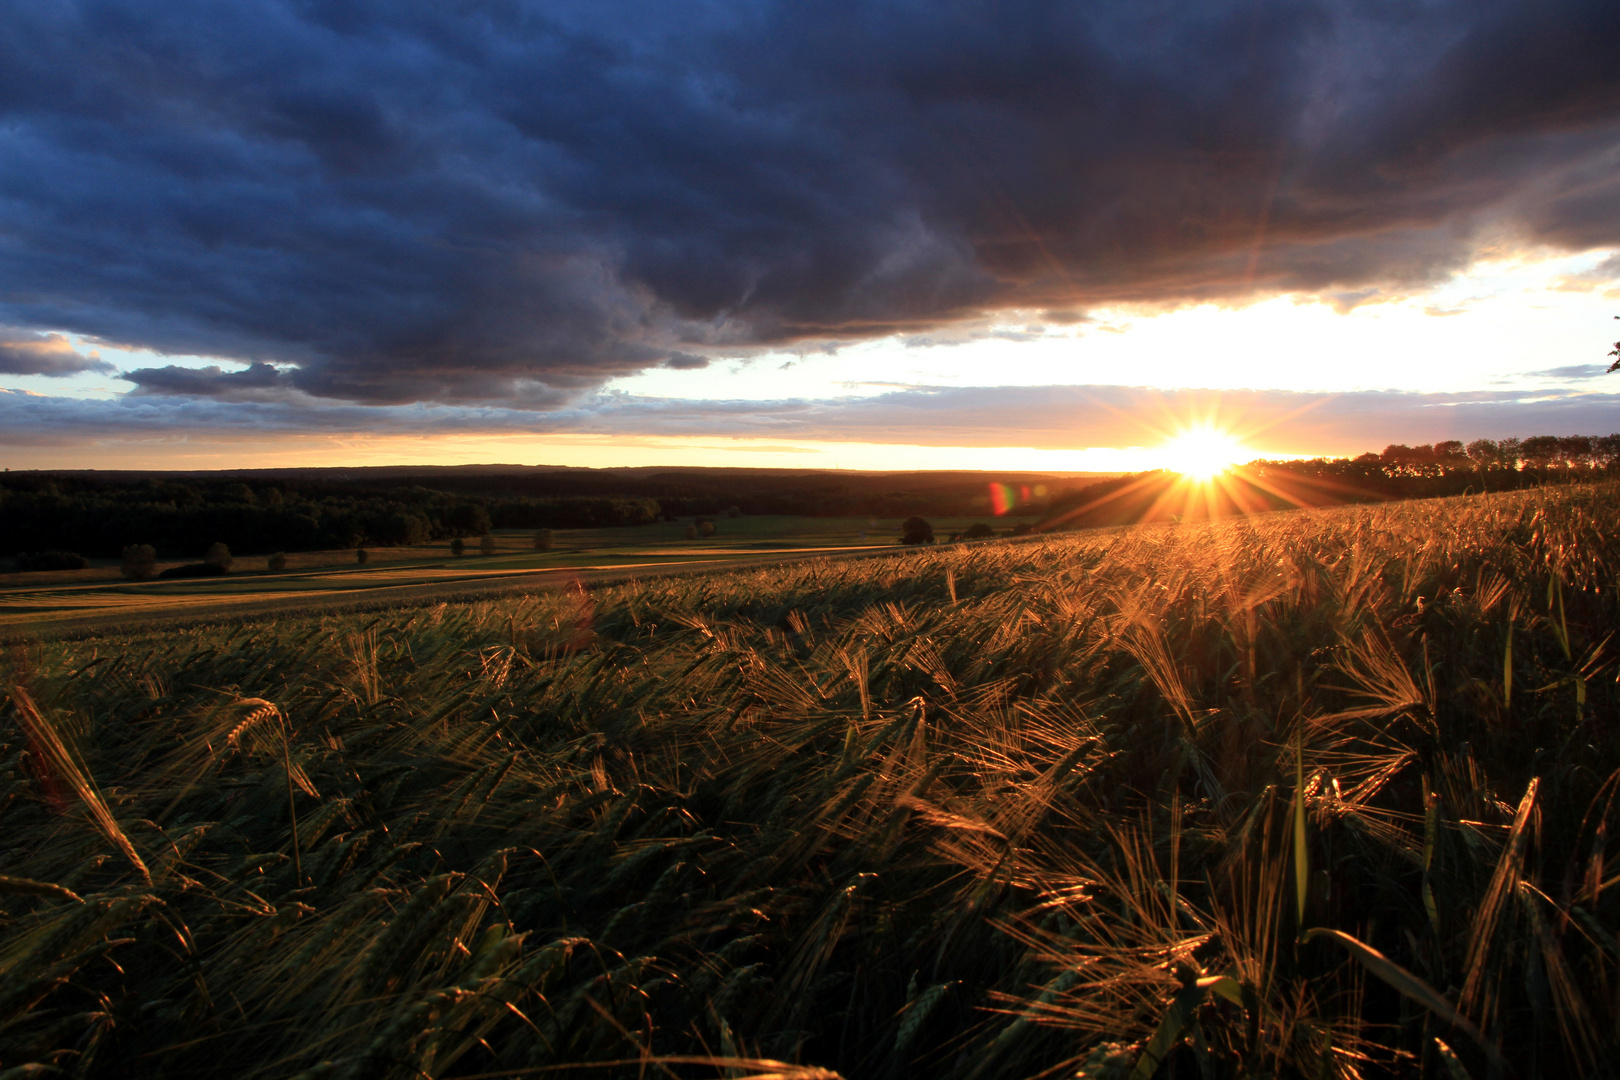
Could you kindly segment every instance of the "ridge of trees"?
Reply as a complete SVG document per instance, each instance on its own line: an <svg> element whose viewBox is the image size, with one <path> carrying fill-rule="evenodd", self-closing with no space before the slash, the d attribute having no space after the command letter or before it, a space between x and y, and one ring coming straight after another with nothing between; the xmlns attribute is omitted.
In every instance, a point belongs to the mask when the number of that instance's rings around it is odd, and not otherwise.
<svg viewBox="0 0 1620 1080"><path fill-rule="evenodd" d="M1368 492L1389 497L1414 497L1460 494L1469 489L1502 490L1613 474L1620 470L1620 433L1603 436L1537 436L1524 439L1478 440L1465 444L1455 440L1417 446L1391 445L1380 453L1366 453L1354 458L1254 462L1247 468L1260 470L1261 474L1281 472L1353 483Z"/></svg>
<svg viewBox="0 0 1620 1080"><path fill-rule="evenodd" d="M1255 460L1207 484L1186 488L1179 474L1161 470L1123 476L1087 486L1054 500L1037 528L1047 531L1255 513L1298 506L1321 506L1499 491L1620 475L1620 434L1604 436L1540 436L1524 439L1450 441L1414 446L1397 444L1352 458L1320 458L1304 460Z"/></svg>

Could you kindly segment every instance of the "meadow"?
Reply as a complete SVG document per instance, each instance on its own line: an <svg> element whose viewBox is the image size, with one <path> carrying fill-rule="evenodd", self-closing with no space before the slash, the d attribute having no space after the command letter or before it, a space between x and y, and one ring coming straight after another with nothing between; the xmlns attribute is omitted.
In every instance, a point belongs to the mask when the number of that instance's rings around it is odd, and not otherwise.
<svg viewBox="0 0 1620 1080"><path fill-rule="evenodd" d="M1620 624L1620 485L1606 484L1070 534L354 616L308 617L14 647L0 664L7 695L0 735L0 1077L204 1076L373 1078L571 1076L1305 1077L1590 1075L1620 1071L1620 873L1606 852L1620 781L1620 695L1610 633Z"/></svg>
<svg viewBox="0 0 1620 1080"><path fill-rule="evenodd" d="M761 515L714 519L715 534L688 539L689 520L625 527L557 529L552 550L534 550L535 530L494 530L492 553L482 553L479 536L465 540L466 554L455 556L448 541L425 545L367 549L368 561L359 564L354 548L286 553L284 570L269 571L264 555L237 558L229 576L133 581L121 578L118 560L100 559L84 570L0 574L0 642L20 637L73 634L146 625L284 614L302 609L355 610L567 585L576 579L594 582L713 565L780 561L785 558L892 548L901 534L901 519ZM969 527L976 519L937 519L943 534ZM1002 533L1028 519L1012 515L994 521ZM194 559L170 559L153 566L159 571Z"/></svg>

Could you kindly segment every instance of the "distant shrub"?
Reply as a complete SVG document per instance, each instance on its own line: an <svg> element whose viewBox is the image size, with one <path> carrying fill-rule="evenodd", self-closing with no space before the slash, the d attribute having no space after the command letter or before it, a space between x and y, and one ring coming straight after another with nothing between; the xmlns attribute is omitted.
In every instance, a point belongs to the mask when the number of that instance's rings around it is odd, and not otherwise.
<svg viewBox="0 0 1620 1080"><path fill-rule="evenodd" d="M122 551L121 573L124 578L134 580L142 580L152 577L155 571L155 550L150 544L128 545Z"/></svg>
<svg viewBox="0 0 1620 1080"><path fill-rule="evenodd" d="M365 565L369 560L369 554L368 550L362 547L356 549L356 560L358 564Z"/></svg>
<svg viewBox="0 0 1620 1080"><path fill-rule="evenodd" d="M686 539L690 541L695 541L698 537L697 525L688 525L685 530L684 534Z"/></svg>
<svg viewBox="0 0 1620 1080"><path fill-rule="evenodd" d="M1032 524L1025 522L1017 525L1012 529L1010 535L1014 537L1019 537L1033 534L1034 529Z"/></svg>
<svg viewBox="0 0 1620 1080"><path fill-rule="evenodd" d="M995 536L995 529L988 524L980 522L974 524L962 533L963 539L972 540L990 538Z"/></svg>
<svg viewBox="0 0 1620 1080"><path fill-rule="evenodd" d="M716 527L713 521L705 520L698 525L698 531L700 536L705 538L713 536L716 531Z"/></svg>
<svg viewBox="0 0 1620 1080"><path fill-rule="evenodd" d="M202 561L208 565L218 567L221 573L229 572L234 561L228 546L223 543L217 542L207 548Z"/></svg>
<svg viewBox="0 0 1620 1080"><path fill-rule="evenodd" d="M935 543L935 537L932 525L924 518L915 515L906 519L902 525L902 533L899 543L913 546Z"/></svg>
<svg viewBox="0 0 1620 1080"><path fill-rule="evenodd" d="M283 552L277 552L268 557L267 565L268 570L272 572L281 572L285 570L287 566L287 555Z"/></svg>
<svg viewBox="0 0 1620 1080"><path fill-rule="evenodd" d="M542 528L535 533L533 540L533 548L537 551L548 551L553 548L554 540L552 529Z"/></svg>
<svg viewBox="0 0 1620 1080"><path fill-rule="evenodd" d="M733 505L727 508L725 512L727 517L731 519L735 519L740 518L742 512L738 506Z"/></svg>
<svg viewBox="0 0 1620 1080"><path fill-rule="evenodd" d="M59 551L47 551L32 554L20 553L15 557L17 571L56 571L85 569L89 562L82 556L76 553Z"/></svg>
<svg viewBox="0 0 1620 1080"><path fill-rule="evenodd" d="M491 535L486 533L480 538L479 547L481 554L488 556L496 553L497 549L495 538Z"/></svg>
<svg viewBox="0 0 1620 1080"><path fill-rule="evenodd" d="M161 572L156 576L160 579L173 579L224 576L229 571L216 563L200 562L171 567Z"/></svg>
<svg viewBox="0 0 1620 1080"><path fill-rule="evenodd" d="M462 556L465 552L465 541L459 536L452 539L450 546L451 553L455 556Z"/></svg>

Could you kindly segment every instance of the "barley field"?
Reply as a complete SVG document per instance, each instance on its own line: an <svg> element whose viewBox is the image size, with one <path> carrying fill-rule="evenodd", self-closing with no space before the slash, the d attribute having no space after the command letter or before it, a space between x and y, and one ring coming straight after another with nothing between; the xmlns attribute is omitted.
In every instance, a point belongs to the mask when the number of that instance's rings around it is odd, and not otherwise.
<svg viewBox="0 0 1620 1080"><path fill-rule="evenodd" d="M1620 1072L1620 859L1607 858L1608 821L1620 821L1620 698L1611 632L1620 627L1620 486L1600 485L1101 532L476 603L13 648L0 663L6 701L0 727L0 1077L830 1077L1530 1077Z"/></svg>

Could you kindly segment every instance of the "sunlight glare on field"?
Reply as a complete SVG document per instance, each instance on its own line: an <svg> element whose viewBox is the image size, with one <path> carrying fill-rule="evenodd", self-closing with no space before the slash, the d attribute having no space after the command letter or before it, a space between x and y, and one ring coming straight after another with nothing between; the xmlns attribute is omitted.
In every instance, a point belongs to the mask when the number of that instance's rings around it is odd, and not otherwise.
<svg viewBox="0 0 1620 1080"><path fill-rule="evenodd" d="M1181 430L1164 444L1162 456L1166 467L1192 480L1207 481L1228 470L1244 456L1245 449L1236 437L1211 425L1201 425Z"/></svg>

